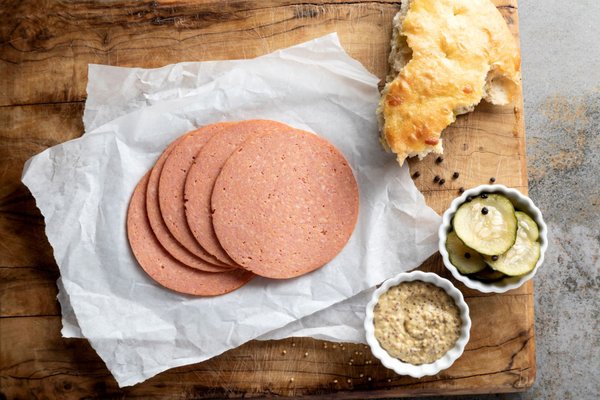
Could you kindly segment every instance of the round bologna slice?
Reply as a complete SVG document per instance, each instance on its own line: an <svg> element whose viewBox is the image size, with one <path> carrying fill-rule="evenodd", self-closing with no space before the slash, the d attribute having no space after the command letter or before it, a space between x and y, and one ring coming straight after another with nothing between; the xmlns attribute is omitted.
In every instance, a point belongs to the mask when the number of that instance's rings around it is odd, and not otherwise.
<svg viewBox="0 0 600 400"><path fill-rule="evenodd" d="M212 273L190 268L174 259L160 244L156 238L150 226L147 218L145 197L149 174L146 174L138 184L131 199L128 211L127 222L127 228L128 238L134 255L140 265L150 277L158 283L167 288L181 293L202 296L212 296L221 295L232 291L246 284L254 275L241 269L218 273Z"/></svg>
<svg viewBox="0 0 600 400"><path fill-rule="evenodd" d="M283 124L274 121L262 120L248 120L224 128L215 134L198 153L187 175L185 186L185 209L188 225L197 242L208 252L224 263L232 266L236 265L221 246L214 232L212 221L211 197L214 184L223 166L232 153L246 140L254 136L276 131L292 131L293 129Z"/></svg>
<svg viewBox="0 0 600 400"><path fill-rule="evenodd" d="M178 242L189 251L198 257L213 264L223 266L227 266L210 254L197 242L188 226L185 214L184 195L184 189L186 177L196 155L205 144L217 133L233 123L217 123L200 128L185 135L180 142L175 145L163 165L158 186L158 198L162 217L169 231Z"/></svg>
<svg viewBox="0 0 600 400"><path fill-rule="evenodd" d="M164 164L174 148L186 138L184 137L177 140L167 147L152 169L150 175L146 193L146 207L149 223L156 237L165 250L170 253L173 257L189 267L194 268L208 272L222 272L232 268L219 266L208 262L198 257L191 253L185 248L172 236L163 220L160 210L158 200L158 189L159 179Z"/></svg>
<svg viewBox="0 0 600 400"><path fill-rule="evenodd" d="M308 132L283 130L253 138L245 142L228 160L215 183L212 197L213 221L216 234L221 244L234 261L244 268L260 276L279 279L297 277L321 267L333 259L343 248L351 236L357 220L359 207L359 194L357 182L347 161L332 144Z"/></svg>

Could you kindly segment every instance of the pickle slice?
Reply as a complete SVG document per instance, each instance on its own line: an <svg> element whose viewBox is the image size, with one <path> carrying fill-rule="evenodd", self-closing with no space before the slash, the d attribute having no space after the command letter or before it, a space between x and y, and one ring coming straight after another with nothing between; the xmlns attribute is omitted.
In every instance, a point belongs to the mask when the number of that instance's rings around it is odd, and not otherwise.
<svg viewBox="0 0 600 400"><path fill-rule="evenodd" d="M516 211L515 214L517 218L518 224L518 228L517 235L519 234L519 230L523 230L531 241L537 241L539 238L539 229L537 225L533 219L527 214L521 211Z"/></svg>
<svg viewBox="0 0 600 400"><path fill-rule="evenodd" d="M496 255L505 253L515 244L517 229L517 221L513 204L506 197L496 194L488 194L473 199L462 204L457 211L452 222L454 230L463 243L483 255Z"/></svg>
<svg viewBox="0 0 600 400"><path fill-rule="evenodd" d="M516 212L516 216L518 221L518 227L516 240L514 244L506 253L499 255L495 261L489 256L485 256L485 262L495 270L510 276L519 276L527 273L534 269L540 256L540 244L537 240L539 237L539 230L536 223L526 214L522 212Z"/></svg>
<svg viewBox="0 0 600 400"><path fill-rule="evenodd" d="M446 244L446 248L449 254L450 262L463 274L473 274L486 268L486 264L481 255L474 250L466 246L458 237L454 231L453 231L448 234Z"/></svg>

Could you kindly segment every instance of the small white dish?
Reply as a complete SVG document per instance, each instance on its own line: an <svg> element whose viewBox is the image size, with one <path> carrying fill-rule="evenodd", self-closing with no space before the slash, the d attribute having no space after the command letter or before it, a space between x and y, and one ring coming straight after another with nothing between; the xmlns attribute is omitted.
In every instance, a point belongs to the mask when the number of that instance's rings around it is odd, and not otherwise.
<svg viewBox="0 0 600 400"><path fill-rule="evenodd" d="M460 291L449 281L433 273L427 273L419 271L401 273L387 280L374 292L371 300L366 307L366 316L364 324L367 341L374 356L380 360L383 365L401 375L408 375L414 378L434 375L441 371L450 367L462 354L470 336L471 321L469 315L469 309ZM374 333L373 313L375 305L378 303L380 296L390 288L396 286L402 282L409 282L411 281L420 281L430 283L445 290L448 295L452 298L459 309L462 322L460 335L454 346L441 358L432 363L417 365L409 364L391 356L382 348Z"/></svg>
<svg viewBox="0 0 600 400"><path fill-rule="evenodd" d="M527 281L533 278L537 271L544 261L545 252L548 246L547 231L547 227L543 219L541 212L529 198L515 189L509 188L503 185L496 184L494 185L481 185L465 191L462 195L453 200L450 206L445 212L442 217L442 223L439 229L439 251L442 257L445 267L450 271L454 278L461 282L470 288L486 293L502 293L520 287ZM516 209L523 211L531 217L539 227L540 257L534 269L530 272L524 275L515 277L507 277L499 281L493 282L484 282L470 278L460 273L454 265L450 262L448 253L445 245L448 233L452 230L452 219L457 210L466 200L468 196L475 197L483 193L498 193L504 195L512 202Z"/></svg>

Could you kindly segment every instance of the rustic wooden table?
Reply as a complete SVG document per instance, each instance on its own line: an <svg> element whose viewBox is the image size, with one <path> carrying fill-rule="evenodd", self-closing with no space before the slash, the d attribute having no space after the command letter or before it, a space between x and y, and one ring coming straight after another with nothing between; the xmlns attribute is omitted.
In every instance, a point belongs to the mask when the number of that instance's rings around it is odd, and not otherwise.
<svg viewBox="0 0 600 400"><path fill-rule="evenodd" d="M531 386L536 375L532 283L502 295L481 294L459 285L470 307L473 326L469 343L463 356L449 370L419 380L396 375L379 364L364 345L350 344L339 345L311 339L295 339L249 343L206 362L170 370L134 387L119 389L103 363L85 340L61 338L60 308L56 300L58 269L44 231L44 222L29 191L19 182L23 165L28 158L46 148L81 135L88 63L128 66L156 67L175 62L253 57L337 31L346 50L380 78L385 75L392 18L401 4L390 1L248 1L206 2L188 0L139 2L131 0L94 1L6 0L0 7L0 398L105 398L110 397L175 398L335 395L348 398L387 397L413 395L504 392L523 390ZM415 181L430 206L442 213L461 186L466 188L485 183L494 175L498 182L527 192L522 100L506 108L481 104L474 113L464 116L445 132L445 161L438 164L432 157L409 165L422 174ZM517 0L494 0L513 32L518 38ZM437 255L420 267L448 277ZM432 182L435 174L447 178L444 187ZM449 179L454 171L461 172L458 180Z"/></svg>

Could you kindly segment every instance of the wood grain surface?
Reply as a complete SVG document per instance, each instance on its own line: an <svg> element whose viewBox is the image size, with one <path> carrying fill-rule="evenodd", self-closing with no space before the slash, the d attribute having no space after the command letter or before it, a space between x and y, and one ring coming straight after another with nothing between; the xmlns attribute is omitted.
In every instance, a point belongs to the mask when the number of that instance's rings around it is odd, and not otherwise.
<svg viewBox="0 0 600 400"><path fill-rule="evenodd" d="M383 1L248 1L204 2L187 0L149 1L108 1L8 0L0 3L0 399L57 398L148 398L177 399L274 396L334 396L344 398L391 397L436 394L481 393L517 391L531 387L536 374L532 283L502 295L484 294L460 286L471 309L473 326L466 352L449 370L419 380L397 375L381 366L364 345L350 344L339 345L318 340L293 338L279 341L252 342L203 363L172 369L132 388L119 389L103 363L85 340L61 338L60 308L55 298L58 270L44 232L44 222L30 193L19 181L25 160L49 147L81 135L83 128L81 121L89 63L147 67L156 67L175 62L253 57L337 31L345 49L380 78L385 75L392 19L401 2ZM462 117L444 133L445 149L444 162L436 163L433 155L420 162L410 160L411 170L421 172L415 182L431 207L442 213L461 188L487 183L492 176L500 183L528 192L521 99L514 105L500 108L483 103L472 113ZM517 0L494 0L516 37L518 33ZM448 277L437 254L420 267ZM443 187L432 181L437 174L447 180ZM450 178L454 171L461 173L457 180Z"/></svg>

